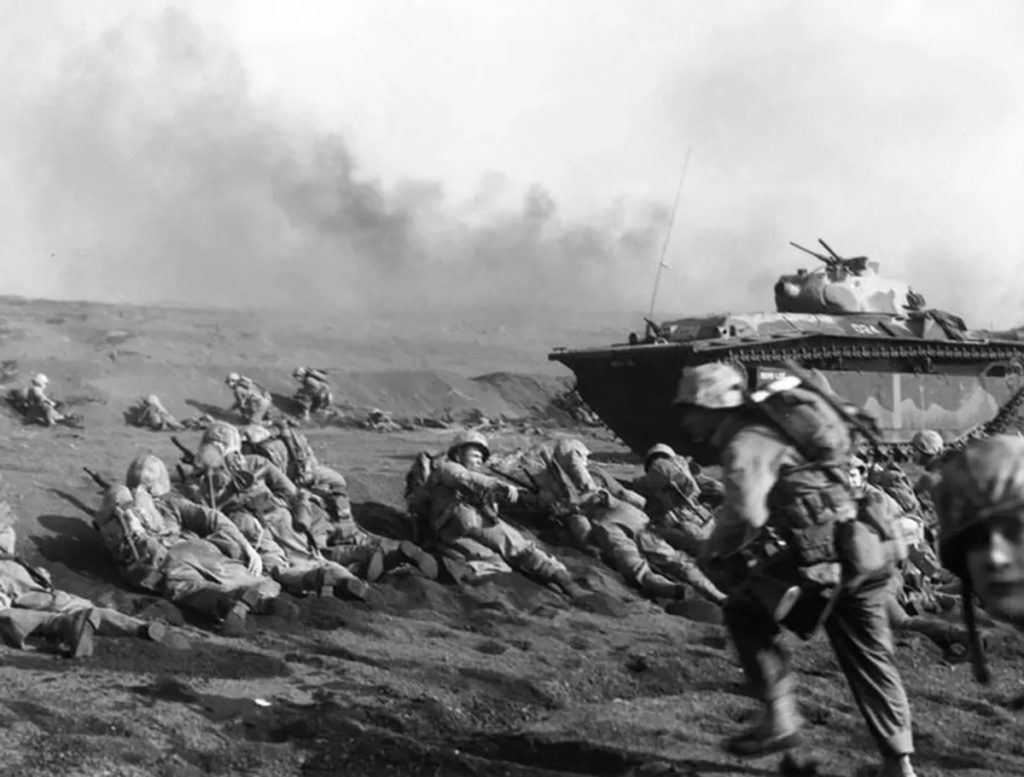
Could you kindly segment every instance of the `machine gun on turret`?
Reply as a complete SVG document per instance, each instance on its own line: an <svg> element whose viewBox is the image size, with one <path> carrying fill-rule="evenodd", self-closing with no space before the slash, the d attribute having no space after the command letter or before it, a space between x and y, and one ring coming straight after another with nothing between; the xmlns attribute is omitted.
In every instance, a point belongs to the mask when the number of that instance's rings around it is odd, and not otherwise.
<svg viewBox="0 0 1024 777"><path fill-rule="evenodd" d="M868 257L864 256L845 258L836 253L823 239L819 238L818 242L826 249L828 255L822 254L790 241L790 245L804 252L813 256L824 263L829 271L836 272L841 271L849 274L858 275L864 272L867 265Z"/></svg>

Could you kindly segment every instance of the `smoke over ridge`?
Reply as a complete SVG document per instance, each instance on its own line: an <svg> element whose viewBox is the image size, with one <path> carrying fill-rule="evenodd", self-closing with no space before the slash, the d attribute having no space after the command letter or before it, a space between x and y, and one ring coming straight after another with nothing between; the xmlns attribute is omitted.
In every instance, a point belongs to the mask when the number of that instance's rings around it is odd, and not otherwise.
<svg viewBox="0 0 1024 777"><path fill-rule="evenodd" d="M333 63L347 77L343 103L361 89L366 105L344 104L341 117L314 117L258 88L266 77L237 28L260 16L264 35L291 53L311 28L326 22L331 7L309 0L304 21L273 4L237 3L224 28L204 18L206 4L170 11L162 0L93 0L87 14L68 1L16 5L27 22L0 30L14 99L0 109L0 261L8 291L35 296L349 309L455 305L646 309L679 165L687 145L695 152L662 283L657 315L770 308L773 278L814 261L786 247L822 236L841 252L878 258L884 272L905 279L932 304L964 315L972 325L1016 325L1024 316L1023 252L1015 232L1024 194L1019 178L1024 107L1013 76L1024 63L1018 32L1024 19L1015 6L983 3L980 10L947 1L733 3L723 7L652 0L641 8L614 0L544 4L382 2L380 12L347 12L334 21L343 47L372 39L355 57L376 53L360 70ZM270 64L286 91L328 58L313 44L302 65ZM59 57L60 67L42 77L26 65L37 47ZM458 188L446 172L459 162L476 186ZM53 19L77 15L57 37ZM461 108L431 120L432 105ZM435 165L409 165L437 150ZM76 22L106 15L86 32ZM479 72L458 80L479 61Z"/></svg>
<svg viewBox="0 0 1024 777"><path fill-rule="evenodd" d="M665 221L664 209L612 205L596 224L563 222L552 196L537 185L509 207L509 184L497 175L486 176L470 202L450 203L439 183L407 181L389 189L362 174L343 136L314 131L295 117L253 98L244 65L225 40L204 29L183 12L170 9L158 17L119 26L66 58L61 73L28 112L14 119L21 140L19 177L32 219L31 232L46 251L29 269L41 294L146 302L179 301L233 305L374 305L514 303L518 300L593 305L621 305L623 269L638 269L638 301L651 281L653 249Z"/></svg>

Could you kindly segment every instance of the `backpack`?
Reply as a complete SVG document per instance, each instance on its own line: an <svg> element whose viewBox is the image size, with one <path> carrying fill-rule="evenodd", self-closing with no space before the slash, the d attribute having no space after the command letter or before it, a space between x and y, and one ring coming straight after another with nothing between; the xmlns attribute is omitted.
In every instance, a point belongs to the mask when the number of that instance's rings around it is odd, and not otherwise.
<svg viewBox="0 0 1024 777"><path fill-rule="evenodd" d="M306 437L289 426L285 426L280 430L279 437L286 445L289 456L289 465L287 473L297 485L309 485L315 479L317 464L316 456Z"/></svg>
<svg viewBox="0 0 1024 777"><path fill-rule="evenodd" d="M793 388L771 394L761 401L753 405L800 453L808 461L808 467L827 471L846 467L852 453L852 435L848 421L836 409L832 403L815 390L798 386Z"/></svg>

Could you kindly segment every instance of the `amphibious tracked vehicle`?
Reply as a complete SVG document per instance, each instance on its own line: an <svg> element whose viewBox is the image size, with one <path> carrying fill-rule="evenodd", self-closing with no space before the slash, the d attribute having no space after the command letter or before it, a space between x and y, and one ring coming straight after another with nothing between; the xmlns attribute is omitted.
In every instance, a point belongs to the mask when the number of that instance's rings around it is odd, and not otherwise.
<svg viewBox="0 0 1024 777"><path fill-rule="evenodd" d="M774 288L776 312L730 313L677 319L659 323L647 319L644 335L630 334L628 343L589 349L555 349L548 358L562 363L575 372L578 390L586 403L634 452L641 453L656 442L666 442L685 454L690 448L674 422L671 407L682 367L712 361L730 361L745 369L751 387L783 373L786 359L818 372L837 394L874 414L887 444L900 447L920 429L935 429L952 441L992 419L1012 401L1014 413L1024 394L1024 341L969 329L959 316L925 307L925 300L905 283L879 276L879 264L864 257L842 258L820 239L826 255L792 244L819 259L823 266L780 277Z"/></svg>

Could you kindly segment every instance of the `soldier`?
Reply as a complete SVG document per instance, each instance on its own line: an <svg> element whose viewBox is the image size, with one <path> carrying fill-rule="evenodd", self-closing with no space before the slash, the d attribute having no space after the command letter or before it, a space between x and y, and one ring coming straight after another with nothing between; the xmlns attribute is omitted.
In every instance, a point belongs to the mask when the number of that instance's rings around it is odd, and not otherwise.
<svg viewBox="0 0 1024 777"><path fill-rule="evenodd" d="M688 462L667 445L659 442L647 452L644 462L645 474L633 482L633 490L646 497L645 510L651 518L657 532L673 546L695 557L699 556L704 542L709 535L712 523L711 512L700 502L701 490L690 469Z"/></svg>
<svg viewBox="0 0 1024 777"><path fill-rule="evenodd" d="M369 587L346 567L358 568L368 575L383 562L374 558L376 549L371 546L345 549L344 553L332 553L330 560L323 555L308 531L310 502L278 468L261 457L244 455L238 450L223 451L217 444L207 442L196 453L194 469L183 485L186 494L196 501L223 512L258 550L267 573L293 593L330 593L341 598L365 599Z"/></svg>
<svg viewBox="0 0 1024 777"><path fill-rule="evenodd" d="M1007 435L995 435L972 442L943 464L940 480L934 491L934 499L939 519L939 552L942 564L961 580L965 623L969 631L975 631L973 598L976 594L987 612L994 617L1020 625L1024 620L1024 438ZM974 656L976 677L983 682L988 682L988 673L979 649Z"/></svg>
<svg viewBox="0 0 1024 777"><path fill-rule="evenodd" d="M230 410L237 410L247 424L258 424L264 420L272 406L272 398L269 392L250 378L232 372L225 379L225 384L233 390L234 400Z"/></svg>
<svg viewBox="0 0 1024 777"><path fill-rule="evenodd" d="M27 638L34 634L49 637L67 645L68 657L79 658L91 655L93 650L93 635L117 637L136 637L158 642L174 648L183 649L189 646L183 635L170 631L158 622L131 617L113 609L96 606L88 600L54 588L48 570L30 565L15 554L15 529L10 526L1 526L0 531L0 639L12 647L24 649ZM3 511L8 512L10 508L4 504Z"/></svg>
<svg viewBox="0 0 1024 777"><path fill-rule="evenodd" d="M749 395L744 374L733 365L714 363L684 369L676 401L681 427L710 459L717 453L726 493L704 556L729 595L723 614L748 679L763 704L762 713L754 727L725 741L728 751L749 757L793 747L802 722L797 711L788 657L780 640L781 623L791 624L808 638L822 623L882 757L881 777L909 777L914 774L910 759L913 749L909 704L895 664L887 609L891 571L859 521L847 474L853 447L846 409L795 378L785 378ZM755 575L771 567L772 560L790 565L789 587L775 608L768 605Z"/></svg>
<svg viewBox="0 0 1024 777"><path fill-rule="evenodd" d="M26 392L26 403L30 413L36 416L45 426L52 426L66 418L58 411L56 402L46 395L49 384L49 379L45 374L39 373L32 378L30 385Z"/></svg>
<svg viewBox="0 0 1024 777"><path fill-rule="evenodd" d="M710 582L692 559L650 530L650 519L643 510L645 499L600 471L593 474L588 467L589 452L580 440L563 438L555 446L553 459L556 466L538 477L542 501L556 513L561 513L563 521L579 545L595 544L609 559L617 571L652 595L676 599L686 595L686 582L700 595L715 604L723 604L726 596Z"/></svg>
<svg viewBox="0 0 1024 777"><path fill-rule="evenodd" d="M158 396L154 394L150 394L141 400L133 410L132 414L136 425L148 428L154 431L180 431L185 428L183 424L177 421L163 405Z"/></svg>
<svg viewBox="0 0 1024 777"><path fill-rule="evenodd" d="M887 605L891 629L896 632L914 632L925 636L941 649L946 657L956 657L959 651L966 652L968 641L966 631L938 618L924 614L928 610L940 610L938 596L931 591L929 582L910 561L910 548L924 542L923 528L914 518L904 517L900 505L884 491L867 482L868 463L855 456L850 465L850 480L858 505L859 519L877 528L893 557L894 569L890 584L890 596Z"/></svg>
<svg viewBox="0 0 1024 777"><path fill-rule="evenodd" d="M222 623L222 633L233 637L242 634L249 611L293 616L298 613L295 604L279 598L280 584L261 576L262 564L256 551L234 525L220 512L206 508L170 492L170 480L165 465L156 456L144 455L135 459L129 467L125 484L112 484L106 491L95 524L122 577L137 588L163 596L180 607L192 610Z"/></svg>
<svg viewBox="0 0 1024 777"><path fill-rule="evenodd" d="M911 443L914 453L914 463L922 467L924 471L914 485L915 494L926 510L932 511L931 493L940 478L939 472L945 448L945 443L941 435L933 430L922 430L915 434Z"/></svg>
<svg viewBox="0 0 1024 777"><path fill-rule="evenodd" d="M240 430L245 447L251 454L265 458L286 474L299 491L308 492L312 498L300 517L317 547L329 558L346 564L362 560L366 568L366 578L372 582L382 573L411 561L428 579L436 579L438 572L437 560L410 541L394 542L368 533L355 521L349 500L346 480L340 473L320 463L304 435L295 430L286 419L279 419L275 425L276 434L265 426L251 425ZM379 550L383 555L381 567L375 566L374 553Z"/></svg>
<svg viewBox="0 0 1024 777"><path fill-rule="evenodd" d="M301 365L294 370L293 377L299 385L298 389L293 399L302 408L302 420L308 420L311 412L315 413L329 409L333 401L331 389L325 371Z"/></svg>
<svg viewBox="0 0 1024 777"><path fill-rule="evenodd" d="M510 571L514 568L547 583L552 583L573 599L587 595L587 591L574 582L562 563L539 549L499 516L498 504L516 504L519 490L501 480L484 474L481 469L490 455L490 448L485 437L476 431L457 434L448 451L447 458L431 469L424 489L429 501L429 520L430 528L445 557L446 565L457 580L472 582L494 573Z"/></svg>

